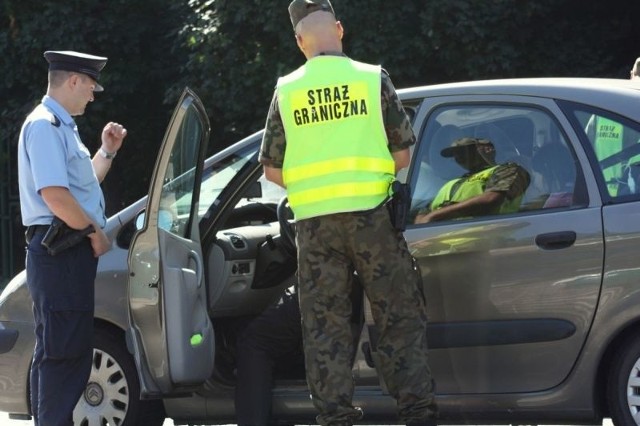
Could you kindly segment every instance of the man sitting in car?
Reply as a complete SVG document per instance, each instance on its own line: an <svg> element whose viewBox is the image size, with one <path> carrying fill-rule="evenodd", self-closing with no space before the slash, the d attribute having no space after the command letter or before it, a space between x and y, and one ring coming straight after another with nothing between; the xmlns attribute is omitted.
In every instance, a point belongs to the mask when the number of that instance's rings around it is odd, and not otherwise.
<svg viewBox="0 0 640 426"><path fill-rule="evenodd" d="M462 176L449 181L438 192L428 208L419 212L414 223L426 223L434 221L471 217L480 215L501 214L518 211L522 197L530 182L530 177L527 171L516 163L510 162L496 166L495 159L496 151L492 142L487 139L464 137L454 141L451 145L440 152L443 157L452 157L462 167L469 171Z"/></svg>

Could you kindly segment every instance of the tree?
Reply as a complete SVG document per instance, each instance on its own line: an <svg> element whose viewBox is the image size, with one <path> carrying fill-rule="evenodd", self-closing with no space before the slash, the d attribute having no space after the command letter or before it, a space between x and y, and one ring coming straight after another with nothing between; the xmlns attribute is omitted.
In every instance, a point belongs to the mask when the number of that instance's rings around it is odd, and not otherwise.
<svg viewBox="0 0 640 426"><path fill-rule="evenodd" d="M146 192L153 164L148 158L155 158L171 110L164 102L171 83L177 79L179 64L185 57L173 49L173 42L186 8L167 0L148 0L144 2L83 0L45 2L23 1L5 1L2 19L6 24L0 32L0 49L4 57L0 65L0 73L5 77L0 81L1 113L0 131L2 142L11 146L11 155L15 157L20 126L25 117L45 93L47 64L43 57L44 50L75 50L105 56L110 58L100 80L106 91L96 95L96 101L88 107L86 115L76 118L82 139L92 153L100 146L100 131L107 121L121 122L130 131L124 147L103 187L106 194L108 213L113 213Z"/></svg>

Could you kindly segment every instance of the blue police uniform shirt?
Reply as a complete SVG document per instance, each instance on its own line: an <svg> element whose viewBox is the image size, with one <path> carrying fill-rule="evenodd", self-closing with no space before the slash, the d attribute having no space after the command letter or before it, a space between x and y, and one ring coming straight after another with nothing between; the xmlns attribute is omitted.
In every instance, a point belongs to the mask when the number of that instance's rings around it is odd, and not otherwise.
<svg viewBox="0 0 640 426"><path fill-rule="evenodd" d="M89 217L102 228L106 223L104 208L104 197L92 164L90 153L80 138L76 124L71 116L58 102L49 96L44 96L41 103L29 114L22 127L19 138L18 151L18 169L21 212L23 225L49 225L54 216L40 195L41 188L55 186L67 188Z"/></svg>

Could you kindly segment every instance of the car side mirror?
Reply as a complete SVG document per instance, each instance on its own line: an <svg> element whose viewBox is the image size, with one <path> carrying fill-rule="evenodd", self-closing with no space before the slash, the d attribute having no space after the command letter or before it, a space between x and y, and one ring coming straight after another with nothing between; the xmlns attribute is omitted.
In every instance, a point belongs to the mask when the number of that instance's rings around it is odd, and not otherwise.
<svg viewBox="0 0 640 426"><path fill-rule="evenodd" d="M169 231L171 230L173 223L173 217L170 211L166 210L160 210L158 216L158 227L164 230ZM143 229L145 221L146 215L146 210L141 210L143 211L139 212L135 219L135 229L138 231Z"/></svg>

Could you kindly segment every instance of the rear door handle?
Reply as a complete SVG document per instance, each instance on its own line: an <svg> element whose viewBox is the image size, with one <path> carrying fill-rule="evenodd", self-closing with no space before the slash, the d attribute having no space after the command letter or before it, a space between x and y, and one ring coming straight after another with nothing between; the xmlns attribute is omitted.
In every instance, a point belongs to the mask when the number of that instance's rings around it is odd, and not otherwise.
<svg viewBox="0 0 640 426"><path fill-rule="evenodd" d="M541 234L536 236L535 241L537 246L544 250L554 250L563 249L571 246L575 243L577 236L574 231L563 231L561 232L557 232Z"/></svg>

